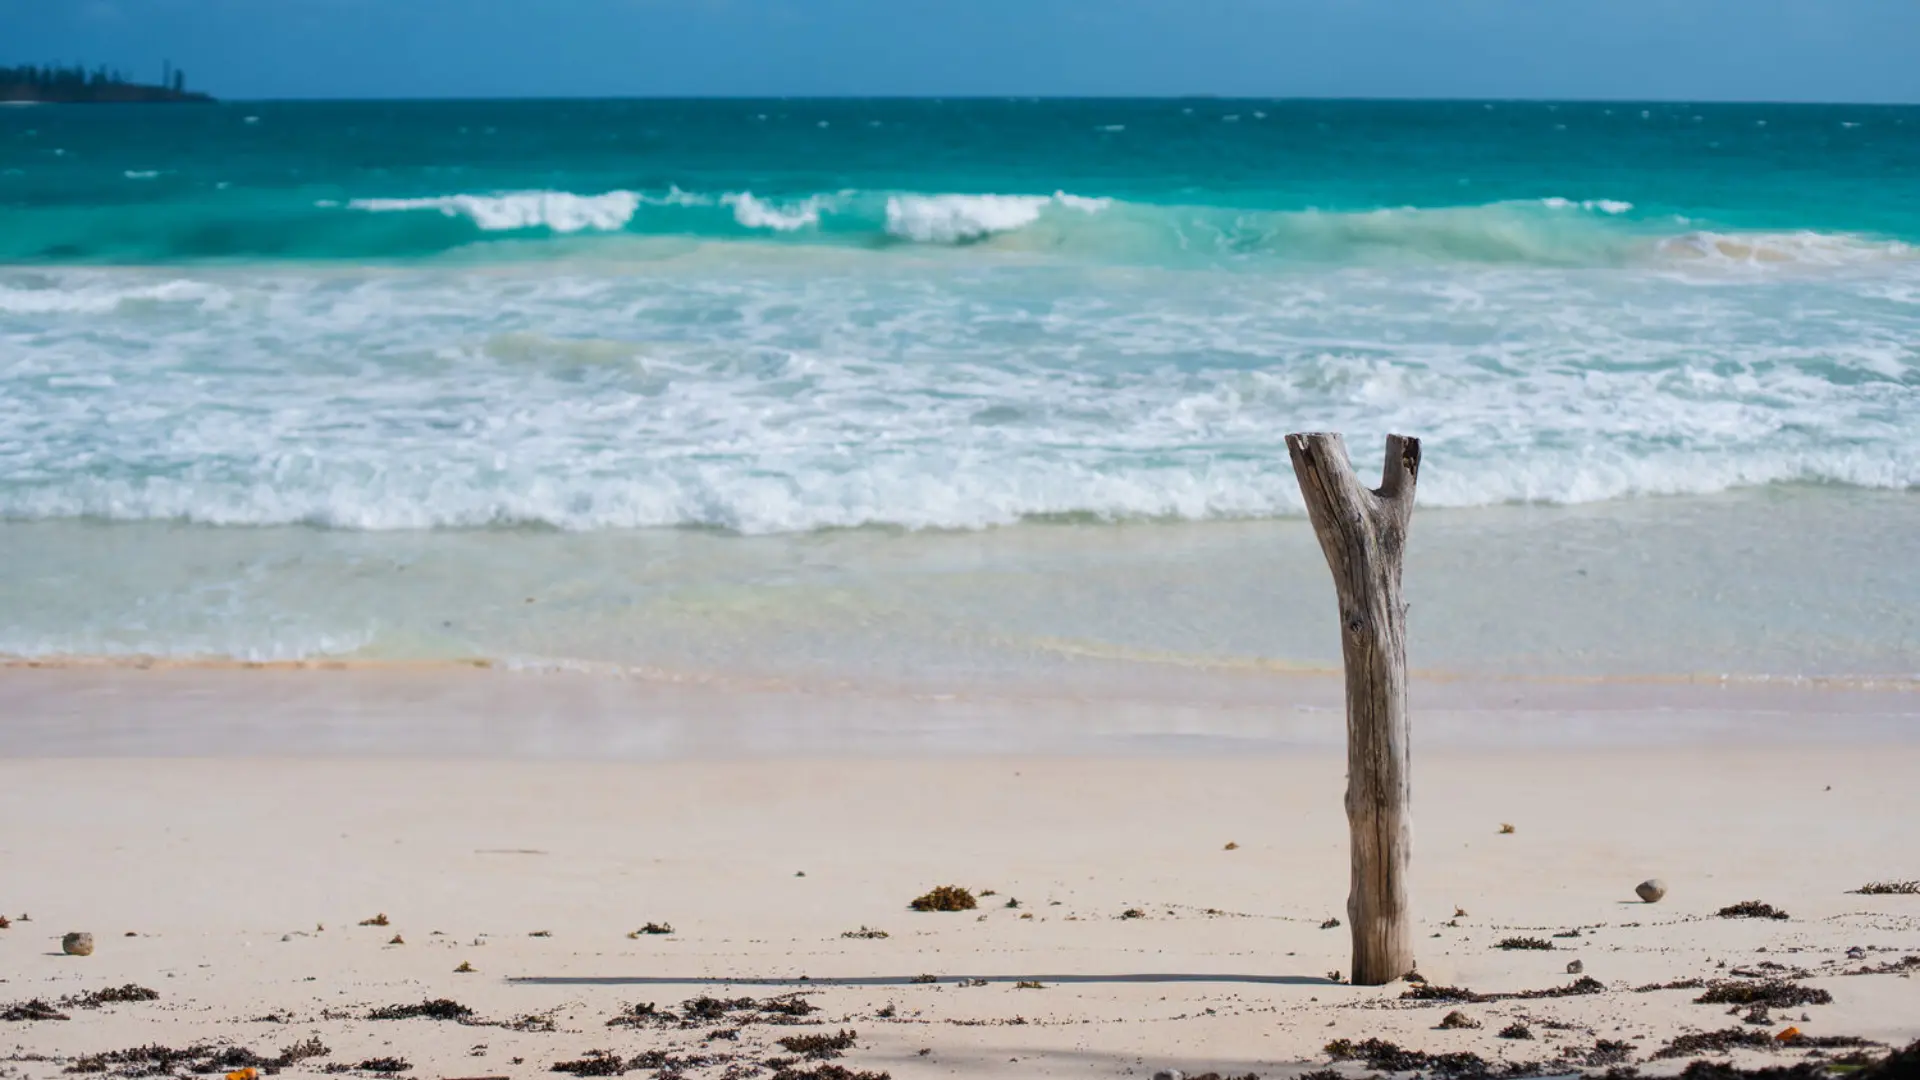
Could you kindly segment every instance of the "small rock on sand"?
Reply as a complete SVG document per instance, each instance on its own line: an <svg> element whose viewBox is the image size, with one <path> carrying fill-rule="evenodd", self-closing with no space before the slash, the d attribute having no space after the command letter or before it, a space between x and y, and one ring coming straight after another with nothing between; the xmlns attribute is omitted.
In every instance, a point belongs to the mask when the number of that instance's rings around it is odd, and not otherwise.
<svg viewBox="0 0 1920 1080"><path fill-rule="evenodd" d="M1568 974L1580 974L1584 972L1584 963L1578 959L1567 963L1566 970Z"/></svg>
<svg viewBox="0 0 1920 1080"><path fill-rule="evenodd" d="M1638 885L1635 890L1636 894L1646 903L1655 903L1662 899L1666 893L1667 887L1664 881L1660 879L1649 879Z"/></svg>
<svg viewBox="0 0 1920 1080"><path fill-rule="evenodd" d="M62 940L63 952L69 955L85 957L92 954L94 950L94 941L91 933L79 932L65 934Z"/></svg>

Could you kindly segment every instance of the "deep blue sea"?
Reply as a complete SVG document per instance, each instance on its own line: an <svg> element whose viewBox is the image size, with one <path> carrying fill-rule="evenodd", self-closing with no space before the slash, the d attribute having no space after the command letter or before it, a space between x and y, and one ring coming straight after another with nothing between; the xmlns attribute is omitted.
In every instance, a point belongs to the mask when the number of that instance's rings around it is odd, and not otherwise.
<svg viewBox="0 0 1920 1080"><path fill-rule="evenodd" d="M719 545L874 528L902 553L958 531L1294 520L1300 506L1282 434L1335 428L1370 455L1388 429L1426 437L1421 503L1435 511L1567 506L1613 515L1661 497L1874 499L1907 522L1920 475L1920 109L1870 106L1327 102L1191 99L296 103L0 109L0 532L17 554L0 578L0 652L299 654L354 652L597 654L594 647L443 641L392 612L285 593L302 572L237 554L233 572L194 567L191 553L261 535L403 562L393 545L485 562L532 533L574 538L542 558L581 561L583 538L694 530ZM144 529L145 576L173 582L128 609L82 588L131 550L117 528ZM1914 625L1889 615L1869 667L1903 664Z"/></svg>

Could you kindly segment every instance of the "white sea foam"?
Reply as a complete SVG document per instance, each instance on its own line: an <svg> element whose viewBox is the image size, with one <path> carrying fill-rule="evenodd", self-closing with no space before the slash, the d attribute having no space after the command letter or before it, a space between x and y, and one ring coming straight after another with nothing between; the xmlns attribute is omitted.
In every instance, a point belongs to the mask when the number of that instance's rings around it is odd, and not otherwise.
<svg viewBox="0 0 1920 1080"><path fill-rule="evenodd" d="M664 195L643 193L638 196L639 202L644 205L653 206L682 207L700 207L716 205L716 201L712 196L685 191L673 184Z"/></svg>
<svg viewBox="0 0 1920 1080"><path fill-rule="evenodd" d="M1060 192L1052 196L983 194L897 195L889 198L886 208L886 229L891 235L924 243L950 244L977 241L995 234L1016 231L1036 223L1049 207L1056 206L1089 215L1109 207L1110 200L1082 197Z"/></svg>
<svg viewBox="0 0 1920 1080"><path fill-rule="evenodd" d="M109 274L75 276L64 280L59 287L26 287L0 282L0 315L102 314L157 305L192 305L208 310L221 310L233 301L233 292L219 284L183 279L156 282L124 283Z"/></svg>
<svg viewBox="0 0 1920 1080"><path fill-rule="evenodd" d="M1901 242L1854 235L1808 231L1731 233L1708 231L1698 231L1660 241L1657 247L1663 256L1682 262L1700 262L1713 265L1755 267L1784 266L1838 267L1898 260L1920 260L1920 248Z"/></svg>
<svg viewBox="0 0 1920 1080"><path fill-rule="evenodd" d="M1577 207L1581 209L1612 215L1621 215L1633 210L1633 204L1625 201L1606 199L1572 200L1561 197L1548 197L1539 201L1542 205L1556 209L1569 209Z"/></svg>
<svg viewBox="0 0 1920 1080"><path fill-rule="evenodd" d="M631 191L613 191L593 196L554 191L527 191L482 195L463 194L421 198L366 198L353 200L347 205L352 209L371 212L398 212L436 210L449 217L465 217L485 231L508 231L543 228L562 233L620 230L631 220L641 203L641 196Z"/></svg>
<svg viewBox="0 0 1920 1080"><path fill-rule="evenodd" d="M721 202L733 209L735 218L743 227L771 229L782 232L789 232L818 225L822 210L830 204L830 200L822 196L813 196L798 202L780 205L758 198L750 192L723 195Z"/></svg>
<svg viewBox="0 0 1920 1080"><path fill-rule="evenodd" d="M0 518L77 517L386 530L535 522L572 530L696 524L759 534L878 523L972 529L1043 515L1209 519L1297 513L1298 497L1277 432L1313 426L1360 432L1409 429L1427 437L1431 463L1420 497L1429 505L1591 501L1797 482L1902 490L1920 487L1920 369L1911 349L1920 260L1882 260L1872 274L1738 273L1706 290L1665 263L1595 273L1509 263L1315 267L1259 273L1008 261L999 250L958 251L930 278L925 257L794 247L772 262L764 245L715 245L670 266L501 265L479 274L458 267L0 271L0 432L32 433L0 444ZM1087 213L1060 196L1016 201L1004 222ZM1009 204L956 196L952 215L973 230ZM1373 224L1400 238L1404 224L1390 215Z"/></svg>

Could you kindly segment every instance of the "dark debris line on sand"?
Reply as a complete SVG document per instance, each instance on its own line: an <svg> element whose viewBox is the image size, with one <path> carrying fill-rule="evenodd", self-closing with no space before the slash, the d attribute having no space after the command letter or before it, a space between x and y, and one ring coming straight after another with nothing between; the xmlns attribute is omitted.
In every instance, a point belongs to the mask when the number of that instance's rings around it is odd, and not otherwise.
<svg viewBox="0 0 1920 1080"><path fill-rule="evenodd" d="M1719 982L1711 984L1702 995L1694 999L1696 1004L1763 1005L1772 1008L1789 1008L1807 1005L1824 1005L1833 1003L1831 992L1783 981L1766 981L1757 983Z"/></svg>
<svg viewBox="0 0 1920 1080"><path fill-rule="evenodd" d="M684 1029L707 1027L723 1022L739 1025L753 1023L792 1024L819 1010L801 994L790 994L759 1000L751 998L719 999L703 996L683 1002L678 1013L663 1010L651 1002L634 1004L605 1023L609 1027L678 1027Z"/></svg>
<svg viewBox="0 0 1920 1080"><path fill-rule="evenodd" d="M1920 881L1908 880L1910 881L1890 881L1869 883L1851 892L1860 895L1920 895Z"/></svg>
<svg viewBox="0 0 1920 1080"><path fill-rule="evenodd" d="M371 1011L366 1018L375 1021L388 1021L414 1019L428 1019L467 1022L475 1015L472 1009L449 999L429 999L414 1005L398 1005L382 1007Z"/></svg>
<svg viewBox="0 0 1920 1080"><path fill-rule="evenodd" d="M1493 1071L1491 1064L1478 1055L1470 1052L1435 1054L1403 1048L1393 1043L1375 1037L1356 1043L1348 1039L1337 1039L1326 1045L1325 1052L1336 1061L1361 1060L1370 1068L1385 1073L1428 1071L1440 1076L1466 1078L1490 1076Z"/></svg>
<svg viewBox="0 0 1920 1080"><path fill-rule="evenodd" d="M223 1073L251 1068L270 1075L308 1060L329 1055L332 1051L315 1037L285 1047L275 1058L264 1057L247 1048L197 1044L181 1049L152 1045L78 1057L65 1071L76 1074L107 1073L126 1078L168 1076L183 1072L197 1074ZM402 1062L399 1069L368 1070L388 1072L400 1071L411 1067ZM346 1071L343 1066L329 1066L326 1071Z"/></svg>
<svg viewBox="0 0 1920 1080"><path fill-rule="evenodd" d="M60 1009L98 1009L110 1004L136 1003L157 1000L160 995L156 991L130 983L126 985L64 997L52 1004L37 998L0 1007L0 1022L62 1021L71 1018Z"/></svg>
<svg viewBox="0 0 1920 1080"><path fill-rule="evenodd" d="M771 1069L769 1080L891 1080L888 1073L851 1070L832 1062L854 1047L858 1035L851 1030L838 1030L832 1034L793 1035L777 1039L778 1046L795 1057L768 1057L755 1062L751 1053L707 1053L679 1056L663 1050L651 1050L627 1059L607 1050L592 1050L579 1059L557 1062L549 1070L579 1076L617 1076L635 1070L653 1070L661 1078L682 1076L686 1070L728 1066L728 1075L758 1076ZM686 1003L681 1013L710 1020L717 1014L768 1013L762 1006L773 1006L772 1016L791 1006L789 999L771 999L767 1002L702 998ZM663 1026L674 1023L671 1015L649 1005L630 1007L625 1017L646 1017ZM738 1042L738 1029L731 1029L727 1041ZM681 1027L694 1027L693 1023L681 1022ZM814 1063L802 1067L798 1060Z"/></svg>
<svg viewBox="0 0 1920 1080"><path fill-rule="evenodd" d="M68 1015L60 1012L50 1004L40 999L33 999L23 1002L19 1002L0 1008L0 1021L13 1022L52 1021L62 1021L70 1019Z"/></svg>
<svg viewBox="0 0 1920 1080"><path fill-rule="evenodd" d="M1567 986L1518 992L1483 994L1466 988L1428 984L1415 985L1401 994L1401 1000L1435 1003L1451 1002L1486 1003L1514 1000L1533 1000L1582 996L1601 993L1606 990L1606 986L1590 976L1583 975Z"/></svg>

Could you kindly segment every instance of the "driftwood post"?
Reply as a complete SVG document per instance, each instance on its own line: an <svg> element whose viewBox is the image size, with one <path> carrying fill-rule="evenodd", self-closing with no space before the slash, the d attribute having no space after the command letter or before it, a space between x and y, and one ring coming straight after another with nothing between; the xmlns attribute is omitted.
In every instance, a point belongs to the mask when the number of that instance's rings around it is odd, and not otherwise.
<svg viewBox="0 0 1920 1080"><path fill-rule="evenodd" d="M1312 524L1332 572L1340 612L1347 710L1348 782L1346 801L1351 847L1351 884L1347 910L1353 939L1352 983L1379 986L1404 976L1413 969L1407 878L1411 842L1409 740L1403 604L1401 588L1402 559L1420 463L1419 439L1389 434L1382 483L1377 490L1366 490L1353 471L1339 433L1306 433L1287 436L1290 454Z"/></svg>

